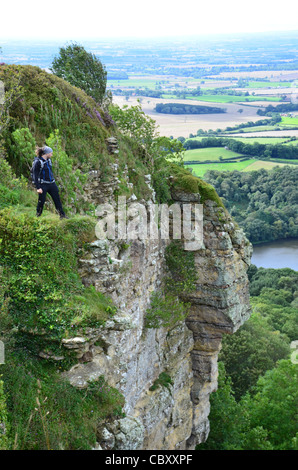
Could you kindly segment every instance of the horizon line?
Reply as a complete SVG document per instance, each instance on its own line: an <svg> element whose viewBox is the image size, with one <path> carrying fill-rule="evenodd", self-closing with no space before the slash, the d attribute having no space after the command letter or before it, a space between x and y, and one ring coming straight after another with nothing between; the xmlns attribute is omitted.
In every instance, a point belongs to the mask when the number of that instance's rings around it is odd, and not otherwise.
<svg viewBox="0 0 298 470"><path fill-rule="evenodd" d="M104 36L90 37L82 36L71 39L67 36L62 36L59 38L55 37L24 37L0 37L0 41L11 41L15 42L20 41L40 41L44 42L49 41L56 42L60 42L61 40L73 42L80 40L89 41L98 41L107 40L114 41L126 39L127 40L164 40L168 39L170 40L187 39L207 37L219 37L223 36L227 37L231 36L260 35L279 33L283 34L287 33L291 34L296 33L298 36L298 30L294 29L289 30L279 29L274 30L260 31L253 31L225 32L221 31L221 32L194 34L188 34L174 35L170 34L166 35L140 36L137 35L133 36L124 35L114 36Z"/></svg>

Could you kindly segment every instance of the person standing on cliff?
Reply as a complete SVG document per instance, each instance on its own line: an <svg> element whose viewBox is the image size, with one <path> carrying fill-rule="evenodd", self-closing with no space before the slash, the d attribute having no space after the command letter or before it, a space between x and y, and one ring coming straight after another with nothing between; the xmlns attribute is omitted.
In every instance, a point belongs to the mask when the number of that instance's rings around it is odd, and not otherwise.
<svg viewBox="0 0 298 470"><path fill-rule="evenodd" d="M37 158L35 158L32 170L33 181L37 189L37 192L39 195L36 212L37 217L41 216L46 198L47 193L51 194L56 209L59 214L61 219L67 218L63 210L63 209L59 194L59 190L57 186L53 175L51 158L53 154L53 149L47 146L39 148L38 146L36 149L36 154Z"/></svg>

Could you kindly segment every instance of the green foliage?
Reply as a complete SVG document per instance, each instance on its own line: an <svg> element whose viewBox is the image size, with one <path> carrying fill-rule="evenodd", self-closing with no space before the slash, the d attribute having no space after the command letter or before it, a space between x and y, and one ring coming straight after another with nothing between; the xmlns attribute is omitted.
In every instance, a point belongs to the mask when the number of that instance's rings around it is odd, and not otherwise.
<svg viewBox="0 0 298 470"><path fill-rule="evenodd" d="M3 382L1 379L1 375L0 378L0 450L9 450L9 448L10 444L8 434L9 434L9 430L7 414L6 398L4 392L3 386Z"/></svg>
<svg viewBox="0 0 298 470"><path fill-rule="evenodd" d="M289 361L282 359L273 370L267 371L265 375L259 379L256 388L256 393L252 396L248 394L238 403L234 400L230 379L226 377L223 366L220 362L219 388L217 392L211 396L211 411L210 415L211 429L207 442L198 446L197 450L297 450L297 373L296 366Z"/></svg>
<svg viewBox="0 0 298 470"><path fill-rule="evenodd" d="M27 128L23 128L17 129L12 133L12 144L11 148L13 155L14 160L13 165L16 171L19 176L29 171L32 165L32 163L36 155L35 154L36 142L29 129Z"/></svg>
<svg viewBox="0 0 298 470"><path fill-rule="evenodd" d="M288 358L290 353L289 340L286 336L279 333L279 331L273 331L267 320L258 313L254 313L248 321L233 335L227 335L223 337L223 346L220 355L220 360L224 362L227 374L231 377L235 394L235 398L238 400L257 383L258 378L268 370L274 368L278 360Z"/></svg>
<svg viewBox="0 0 298 470"><path fill-rule="evenodd" d="M155 390L160 386L164 387L169 388L170 385L173 385L172 379L171 378L167 373L163 372L159 375L158 379L155 380L153 384L149 389L150 391L154 391Z"/></svg>
<svg viewBox="0 0 298 470"><path fill-rule="evenodd" d="M48 137L55 129L59 129L63 148L69 157L75 162L76 166L88 171L96 163L100 165L108 154L105 140L110 134L109 129L110 125L107 120L105 114L95 101L83 91L74 87L62 79L53 74L48 73L38 67L6 65L0 68L0 79L4 82L7 89L13 87L13 78L18 72L22 90L22 96L14 100L9 111L10 120L3 133L3 138L8 160L12 165L15 172L17 171L14 160L12 133L17 129L28 128L39 146L43 145ZM26 169L26 178L28 178L28 170Z"/></svg>
<svg viewBox="0 0 298 470"><path fill-rule="evenodd" d="M117 105L111 106L109 111L112 117L123 134L132 138L141 144L143 144L147 151L149 152L154 143L155 138L157 138L158 134L156 130L156 122L142 111L141 105L139 103L138 105L129 107L126 105L121 108Z"/></svg>
<svg viewBox="0 0 298 470"><path fill-rule="evenodd" d="M1 140L5 131L9 126L11 118L10 113L13 106L17 100L21 98L23 91L21 84L21 79L20 66L16 66L12 69L7 70L5 76L6 76L5 87L4 103L0 105L0 148L1 146Z"/></svg>
<svg viewBox="0 0 298 470"><path fill-rule="evenodd" d="M124 135L130 137L138 145L143 149L145 162L153 166L153 156L152 152L156 137L157 139L158 134L156 130L156 122L142 111L140 103L136 106L127 107L127 105L122 108L115 104L108 109L117 126Z"/></svg>
<svg viewBox="0 0 298 470"><path fill-rule="evenodd" d="M227 209L232 209L232 214L235 219L243 229L249 240L254 243L298 236L297 211L297 184L298 168L286 166L284 167L277 167L267 172L265 169L244 173L238 171L226 172L210 171L203 176L207 182L213 185L220 197L224 199Z"/></svg>
<svg viewBox="0 0 298 470"><path fill-rule="evenodd" d="M298 273L288 268L278 269L268 269L262 268L256 269L252 266L249 271L250 275L250 286L251 302L254 311L266 319L271 328L275 331L279 331L287 335L290 340L296 340L298 333L297 324L298 326L297 317L298 313L297 302L297 287Z"/></svg>
<svg viewBox="0 0 298 470"><path fill-rule="evenodd" d="M16 178L16 177L7 161L3 158L0 157L0 209L11 206L16 205L22 205L28 208L32 203L36 204L36 200L34 197L32 191L27 190L27 184L25 178Z"/></svg>
<svg viewBox="0 0 298 470"><path fill-rule="evenodd" d="M298 278L298 272L288 268L275 269L271 268L258 268L254 265L251 265L248 271L248 275L250 284L250 295L254 297L260 295L263 288L268 288L285 289L290 292L294 295L297 288Z"/></svg>
<svg viewBox="0 0 298 470"><path fill-rule="evenodd" d="M153 172L152 177L152 184L156 195L156 199L160 204L165 203L170 203L172 199L169 182L168 181L170 175L168 166L159 164L157 171Z"/></svg>
<svg viewBox="0 0 298 470"><path fill-rule="evenodd" d="M204 181L197 177L192 175L189 170L180 167L176 165L171 164L171 169L174 179L173 186L178 188L186 192L195 193L199 193L201 197L200 203L204 203L207 199L216 202L217 206L224 208L224 206L221 200L213 186Z"/></svg>
<svg viewBox="0 0 298 470"><path fill-rule="evenodd" d="M123 417L122 408L124 403L123 398L117 390L110 387L102 376L96 381L90 383L87 389L79 390L72 386L57 373L52 366L45 367L44 363L23 355L9 354L3 370L7 400L7 415L10 425L10 435L14 450L90 450L96 444L96 429L99 421L112 418Z"/></svg>
<svg viewBox="0 0 298 470"><path fill-rule="evenodd" d="M223 363L219 362L219 369L218 390L210 396L211 409L209 417L210 421L210 433L206 442L197 446L197 450L273 450L273 446L268 439L268 430L261 425L253 426L250 421L250 410L240 402L235 401L231 380L227 375Z"/></svg>
<svg viewBox="0 0 298 470"><path fill-rule="evenodd" d="M235 399L230 378L226 374L223 362L219 362L218 365L219 370L218 383L218 390L210 396L210 403L211 407L209 416L210 426L210 432L207 441L197 446L197 450L229 450L237 448L239 449L241 445L241 432L245 423L245 418L242 413L240 406Z"/></svg>
<svg viewBox="0 0 298 470"><path fill-rule="evenodd" d="M205 106L197 105L187 105L179 103L156 103L155 111L159 113L172 114L202 114L219 113L223 113L226 111L222 108Z"/></svg>
<svg viewBox="0 0 298 470"><path fill-rule="evenodd" d="M7 161L2 157L0 159L0 183L1 183L6 186L11 187L11 184L15 182L13 181L16 180L16 177L11 168L11 167Z"/></svg>
<svg viewBox="0 0 298 470"><path fill-rule="evenodd" d="M173 293L186 294L192 292L195 288L195 283L198 277L194 259L194 253L190 251L184 251L181 240L174 240L166 247L165 254L166 269L165 284L166 290Z"/></svg>
<svg viewBox="0 0 298 470"><path fill-rule="evenodd" d="M182 143L178 140L165 137L160 137L156 127L156 122L142 111L141 104L136 106L126 107L110 106L110 112L119 129L125 136L130 137L138 149L141 159L152 176L152 181L153 187L156 193L156 198L158 202L169 202L171 199L169 179L171 175L172 167L175 168L182 165L184 149ZM177 162L169 166L168 160Z"/></svg>
<svg viewBox="0 0 298 470"><path fill-rule="evenodd" d="M292 303L297 294L297 277L298 273L288 268L280 269L268 269L251 266L248 272L250 283L251 302L253 309L252 317L233 335L223 337L223 346L219 358L224 362L228 375L232 378L235 395L238 400L255 385L259 377L269 370L274 368L278 360L288 358L290 353L290 341L297 339L297 318L298 310ZM275 286L274 288L266 286Z"/></svg>
<svg viewBox="0 0 298 470"><path fill-rule="evenodd" d="M7 209L0 211L0 264L3 268L3 276L6 286L5 297L9 297L9 313L15 326L19 327L19 331L26 330L43 331L55 340L75 333L76 329L91 326L97 327L104 324L105 320L115 313L115 309L111 301L92 287L87 288L83 286L77 270L77 257L85 242L90 241L94 238L94 221L86 216L86 221L82 224L83 217L59 222L55 219L47 219L41 220L22 213L20 214ZM38 336L32 340L39 342Z"/></svg>
<svg viewBox="0 0 298 470"><path fill-rule="evenodd" d="M292 298L296 298L297 272L290 269L268 269L252 267L248 270L251 284L253 311L251 318L233 335L224 337L220 358L219 371L220 369L218 391L211 395L210 434L206 443L197 447L201 449L278 450L297 449L297 366L288 359L290 355L290 330L293 329L293 339L298 338L295 332L297 308L292 308L290 313L288 305ZM281 332L288 322L288 337Z"/></svg>
<svg viewBox="0 0 298 470"><path fill-rule="evenodd" d="M182 302L178 299L177 295L171 294L164 292L154 292L151 297L150 308L146 312L145 326L148 328L158 328L162 327L173 328L177 322L184 320L188 314L190 306L190 304Z"/></svg>
<svg viewBox="0 0 298 470"><path fill-rule="evenodd" d="M62 142L62 138L58 129L56 129L47 140L47 144L53 149L53 164L55 171L55 178L57 178L61 192L61 198L65 205L74 205L77 210L80 206L78 195L83 193L83 185L86 183L88 175L83 173L78 169L74 171L74 162L63 149Z"/></svg>
<svg viewBox="0 0 298 470"><path fill-rule="evenodd" d="M267 430L269 439L275 450L297 450L297 412L298 398L297 375L297 364L292 364L290 360L280 360L276 368L266 372L264 376L259 379L254 396L246 396L243 400L243 406L250 416L250 425L252 429L261 423L263 428Z"/></svg>
<svg viewBox="0 0 298 470"><path fill-rule="evenodd" d="M59 55L54 58L51 69L54 74L78 88L80 88L84 91L97 102L101 104L105 96L106 88L107 73L105 68L95 54L89 53L79 44L74 43L59 49Z"/></svg>
<svg viewBox="0 0 298 470"><path fill-rule="evenodd" d="M152 292L150 308L146 312L145 326L149 328L155 328L166 327L173 328L176 323L185 319L189 312L190 304L179 299L179 296L183 297L195 289L195 283L197 279L197 273L194 261L194 253L183 250L182 245L180 241L175 240L168 245L165 252L166 273L164 277L164 283L160 291Z"/></svg>

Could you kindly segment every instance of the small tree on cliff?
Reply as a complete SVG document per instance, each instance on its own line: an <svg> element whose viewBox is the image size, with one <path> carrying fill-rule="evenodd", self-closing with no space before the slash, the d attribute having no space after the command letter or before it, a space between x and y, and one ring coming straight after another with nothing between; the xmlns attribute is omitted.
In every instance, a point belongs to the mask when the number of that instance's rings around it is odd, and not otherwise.
<svg viewBox="0 0 298 470"><path fill-rule="evenodd" d="M101 104L105 97L106 91L107 73L105 67L95 55L86 51L83 46L76 43L60 48L59 55L54 58L52 65L50 69L54 74L70 83L71 84L83 90L97 102Z"/></svg>

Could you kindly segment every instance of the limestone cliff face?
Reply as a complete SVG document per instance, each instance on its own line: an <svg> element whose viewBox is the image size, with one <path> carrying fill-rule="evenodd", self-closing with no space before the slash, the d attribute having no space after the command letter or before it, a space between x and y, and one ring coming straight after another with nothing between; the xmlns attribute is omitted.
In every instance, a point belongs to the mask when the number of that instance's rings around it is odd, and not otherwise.
<svg viewBox="0 0 298 470"><path fill-rule="evenodd" d="M246 274L253 249L241 230L236 228L231 217L212 200L205 200L204 205L204 228L203 247L194 252L198 278L195 290L184 299L191 303L191 310L185 322L181 322L171 329L162 327L157 329L145 327L145 315L150 303L151 294L160 286L164 273L164 252L167 245L167 240L128 240L129 246L124 246L116 240L96 240L91 244L89 257L80 261L80 270L83 281L86 285L93 284L97 289L110 295L118 308L118 313L103 328L88 331L84 336L64 340L64 347L77 351L78 363L64 374L74 386L86 388L88 380L93 380L103 375L110 384L120 390L125 398L125 418L109 423L103 423L98 430L98 449L193 449L197 444L206 440L209 432L209 395L217 386L217 360L223 334L235 332L250 315L248 280ZM94 173L88 188L93 199L99 202L109 201L114 204L111 186L101 187L99 175ZM160 386L149 390L163 371L171 377L171 383L168 387ZM189 198L189 194L177 193L175 199L184 203ZM200 201L200 195L192 195L190 199ZM148 208L154 201L154 193L153 200L146 202Z"/></svg>

